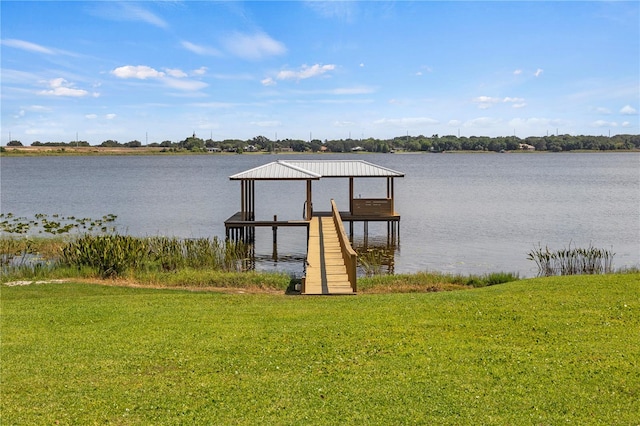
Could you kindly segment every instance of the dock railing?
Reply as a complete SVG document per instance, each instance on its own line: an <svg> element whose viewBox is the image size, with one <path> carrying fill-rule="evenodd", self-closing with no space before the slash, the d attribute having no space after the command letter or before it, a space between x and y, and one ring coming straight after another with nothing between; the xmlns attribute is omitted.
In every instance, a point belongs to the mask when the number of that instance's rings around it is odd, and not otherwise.
<svg viewBox="0 0 640 426"><path fill-rule="evenodd" d="M352 214L356 216L378 216L385 217L394 215L393 206L393 200L389 198L360 198L352 200Z"/></svg>
<svg viewBox="0 0 640 426"><path fill-rule="evenodd" d="M354 293L357 291L357 277L356 273L357 263L357 254L352 247L345 231L339 211L334 200L331 198L332 213L333 221L336 228L341 249L342 256L346 267L349 282Z"/></svg>

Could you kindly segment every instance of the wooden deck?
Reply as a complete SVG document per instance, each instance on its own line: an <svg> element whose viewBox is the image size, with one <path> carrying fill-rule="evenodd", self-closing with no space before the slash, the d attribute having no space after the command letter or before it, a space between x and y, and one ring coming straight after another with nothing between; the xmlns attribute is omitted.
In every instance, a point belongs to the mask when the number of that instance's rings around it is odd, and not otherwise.
<svg viewBox="0 0 640 426"><path fill-rule="evenodd" d="M313 217L310 223L306 271L302 292L306 295L344 295L355 294L350 284L346 266L343 257L337 230L333 218L329 217Z"/></svg>

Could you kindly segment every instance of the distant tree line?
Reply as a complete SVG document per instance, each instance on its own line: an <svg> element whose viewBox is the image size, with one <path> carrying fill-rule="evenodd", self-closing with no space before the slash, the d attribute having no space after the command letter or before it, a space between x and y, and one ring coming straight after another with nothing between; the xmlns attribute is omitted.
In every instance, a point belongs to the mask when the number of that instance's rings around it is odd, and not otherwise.
<svg viewBox="0 0 640 426"><path fill-rule="evenodd" d="M59 142L44 142L36 141L31 144L31 146L41 146L64 147L87 147L91 145L86 141Z"/></svg>
<svg viewBox="0 0 640 426"><path fill-rule="evenodd" d="M495 152L524 150L549 151L557 152L581 150L596 150L603 151L640 149L640 135L627 134L611 136L560 135L520 138L515 136L503 137L488 137L482 136L460 137L453 135L440 136L436 134L429 137L421 135L417 136L400 136L390 139L354 139L324 140L315 139L307 141L293 139L271 140L264 136L257 136L249 140L229 139L218 141L211 139L204 140L194 134L181 141L175 142L167 140L160 143L155 142L146 145L152 147L161 147L168 151L217 152L277 152L281 151L308 152L326 151L331 152L344 152L361 151L383 153L401 151L417 152L468 151L491 151ZM90 146L87 141L56 142L45 142L35 141L30 146L46 146L63 147ZM134 140L124 143L113 140L106 140L97 146L135 148L144 146L140 141ZM20 141L12 140L6 146L23 146Z"/></svg>

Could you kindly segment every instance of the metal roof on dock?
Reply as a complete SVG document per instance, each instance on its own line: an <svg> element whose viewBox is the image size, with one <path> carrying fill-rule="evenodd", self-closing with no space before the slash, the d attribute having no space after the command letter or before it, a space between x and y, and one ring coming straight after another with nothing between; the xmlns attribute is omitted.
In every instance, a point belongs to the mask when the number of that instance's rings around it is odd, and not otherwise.
<svg viewBox="0 0 640 426"><path fill-rule="evenodd" d="M316 180L322 177L404 177L404 173L397 171L361 160L279 160L230 176L230 180Z"/></svg>

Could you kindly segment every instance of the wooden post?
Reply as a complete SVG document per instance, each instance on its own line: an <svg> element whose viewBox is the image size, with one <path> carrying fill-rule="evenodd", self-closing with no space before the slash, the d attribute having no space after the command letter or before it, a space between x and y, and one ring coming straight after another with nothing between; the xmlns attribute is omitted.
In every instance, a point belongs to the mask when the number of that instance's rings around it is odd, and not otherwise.
<svg viewBox="0 0 640 426"><path fill-rule="evenodd" d="M241 180L241 220L246 220L245 205L245 180Z"/></svg>
<svg viewBox="0 0 640 426"><path fill-rule="evenodd" d="M349 211L352 216L353 214L353 209L354 189L354 178L350 176L349 181Z"/></svg>
<svg viewBox="0 0 640 426"><path fill-rule="evenodd" d="M273 238L273 244L272 259L276 262L278 257L277 250L277 225L275 225L275 222L277 222L277 215L274 215L273 222L274 220L274 225L272 226Z"/></svg>
<svg viewBox="0 0 640 426"><path fill-rule="evenodd" d="M395 214L394 199L394 182L393 177L388 177L387 180L387 198L390 199L390 209L392 214Z"/></svg>
<svg viewBox="0 0 640 426"><path fill-rule="evenodd" d="M312 184L310 179L308 179L307 182L307 195L306 204L307 202L306 220L310 221L312 217L312 208L313 210L312 201Z"/></svg>
<svg viewBox="0 0 640 426"><path fill-rule="evenodd" d="M368 221L364 221L364 248L367 249L368 247Z"/></svg>
<svg viewBox="0 0 640 426"><path fill-rule="evenodd" d="M255 180L251 180L251 215L250 220L255 220Z"/></svg>

